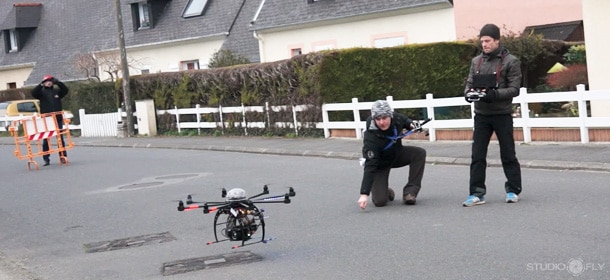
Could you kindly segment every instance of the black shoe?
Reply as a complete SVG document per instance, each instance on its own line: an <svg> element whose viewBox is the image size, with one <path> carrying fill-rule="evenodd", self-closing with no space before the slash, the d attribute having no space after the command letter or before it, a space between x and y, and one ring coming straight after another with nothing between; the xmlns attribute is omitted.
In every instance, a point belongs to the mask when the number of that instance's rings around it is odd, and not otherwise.
<svg viewBox="0 0 610 280"><path fill-rule="evenodd" d="M405 204L410 205L415 205L416 203L416 197L412 194L407 194L403 196L403 200Z"/></svg>
<svg viewBox="0 0 610 280"><path fill-rule="evenodd" d="M50 165L50 160L44 160L44 162L43 166L47 166Z"/></svg>

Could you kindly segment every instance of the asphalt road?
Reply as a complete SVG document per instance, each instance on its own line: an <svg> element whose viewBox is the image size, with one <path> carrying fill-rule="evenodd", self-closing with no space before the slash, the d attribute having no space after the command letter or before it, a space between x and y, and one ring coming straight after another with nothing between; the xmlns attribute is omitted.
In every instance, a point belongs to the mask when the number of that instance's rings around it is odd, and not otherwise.
<svg viewBox="0 0 610 280"><path fill-rule="evenodd" d="M99 147L77 147L69 152L70 166L59 166L55 155L52 164L37 171L25 169L25 161L18 160L3 146L0 150L0 194L0 271L16 279L337 279L610 279L610 218L607 214L610 209L610 174L605 172L523 169L524 192L518 204L503 203L503 175L500 168L489 168L487 205L468 208L460 206L467 195L468 167L463 165L427 165L423 188L416 206L406 206L397 201L383 208L370 207L363 211L356 206L361 172L356 160L196 150ZM213 216L196 211L178 213L176 200L192 193L196 200L220 200L220 189L240 187L252 194L259 192L268 183L272 194L285 192L288 187L294 187L297 193L290 204L265 204L266 235L277 238L267 244L257 244L234 250L231 243L204 244L213 239ZM234 252L257 255L261 260L164 276L162 272L171 262L209 257L207 264L213 266L220 258ZM119 245L117 251L87 252L90 247L100 245ZM404 179L405 173L392 172L390 183L397 187ZM147 243L138 238L146 235L160 236L162 240Z"/></svg>

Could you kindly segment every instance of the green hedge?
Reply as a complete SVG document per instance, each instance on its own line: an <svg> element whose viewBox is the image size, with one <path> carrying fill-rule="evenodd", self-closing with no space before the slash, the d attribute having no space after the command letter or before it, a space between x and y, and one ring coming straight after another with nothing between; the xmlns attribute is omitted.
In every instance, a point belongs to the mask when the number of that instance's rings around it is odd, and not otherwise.
<svg viewBox="0 0 610 280"><path fill-rule="evenodd" d="M266 101L271 105L289 105L335 103L351 102L352 97L363 101L371 101L391 95L396 100L423 99L427 93L434 93L436 98L461 96L470 61L479 51L477 42L445 42L430 44L419 44L380 49L370 48L356 48L319 52L296 56L290 59L267 63L239 65L220 68L130 76L131 101L153 99L157 109L164 109L193 107L197 104L204 106L215 106L264 105ZM122 103L123 96L120 81L99 83L69 82L70 94L64 99L64 109L73 111L77 115L78 109L84 108L87 113L98 113L115 112ZM566 50L565 43L547 41L541 44L541 38L529 36L522 39L514 37L502 40L513 54L526 58L522 61L526 74L541 72L536 79L546 74L537 66L547 66L551 53L560 58ZM30 88L0 91L0 101L29 98ZM321 113L311 111L298 116L312 123L321 121ZM275 114L275 118L291 118L291 111L284 114ZM160 123L161 127L172 129L171 123ZM163 119L169 122L174 121L169 117ZM261 134L269 133L261 130Z"/></svg>

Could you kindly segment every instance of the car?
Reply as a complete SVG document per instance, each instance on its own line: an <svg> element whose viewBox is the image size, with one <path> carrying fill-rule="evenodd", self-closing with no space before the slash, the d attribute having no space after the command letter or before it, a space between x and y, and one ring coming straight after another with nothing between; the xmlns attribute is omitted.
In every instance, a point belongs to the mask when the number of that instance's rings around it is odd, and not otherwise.
<svg viewBox="0 0 610 280"><path fill-rule="evenodd" d="M26 116L36 114L40 112L39 104L39 100L35 99L27 99L25 100L19 100L7 101L0 103L0 116Z"/></svg>

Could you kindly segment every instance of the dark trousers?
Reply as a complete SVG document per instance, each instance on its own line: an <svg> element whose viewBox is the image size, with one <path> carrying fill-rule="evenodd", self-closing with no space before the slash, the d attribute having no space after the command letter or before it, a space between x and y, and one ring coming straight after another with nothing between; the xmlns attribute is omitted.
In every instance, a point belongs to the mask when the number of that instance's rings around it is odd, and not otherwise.
<svg viewBox="0 0 610 280"><path fill-rule="evenodd" d="M390 168L382 169L376 171L371 191L371 198L375 206L383 206L388 202L389 198L388 188L390 169L402 167L409 165L409 171L408 180L403 189L403 195L410 194L417 196L420 190L425 167L426 157L426 150L420 147L408 146L403 146L398 152L397 157Z"/></svg>
<svg viewBox="0 0 610 280"><path fill-rule="evenodd" d="M516 156L514 139L513 134L513 120L511 114L495 115L482 115L476 114L474 118L474 129L473 136L472 153L470 169L470 195L481 197L486 194L486 184L485 186L488 147L492 134L495 133L499 143L501 161L504 173L507 180L505 183L505 191L519 194L522 189L521 173L520 164Z"/></svg>
<svg viewBox="0 0 610 280"><path fill-rule="evenodd" d="M56 115L58 129L61 131L63 128L63 119L60 115ZM42 148L43 152L47 152L49 149L49 143L48 139L44 139L42 144ZM44 161L49 161L50 157L50 155L49 154L46 154L42 156ZM63 152L59 152L60 157L67 157L67 152L65 151L61 151ZM62 145L65 149L65 144L64 140L63 135L60 134L60 137Z"/></svg>

